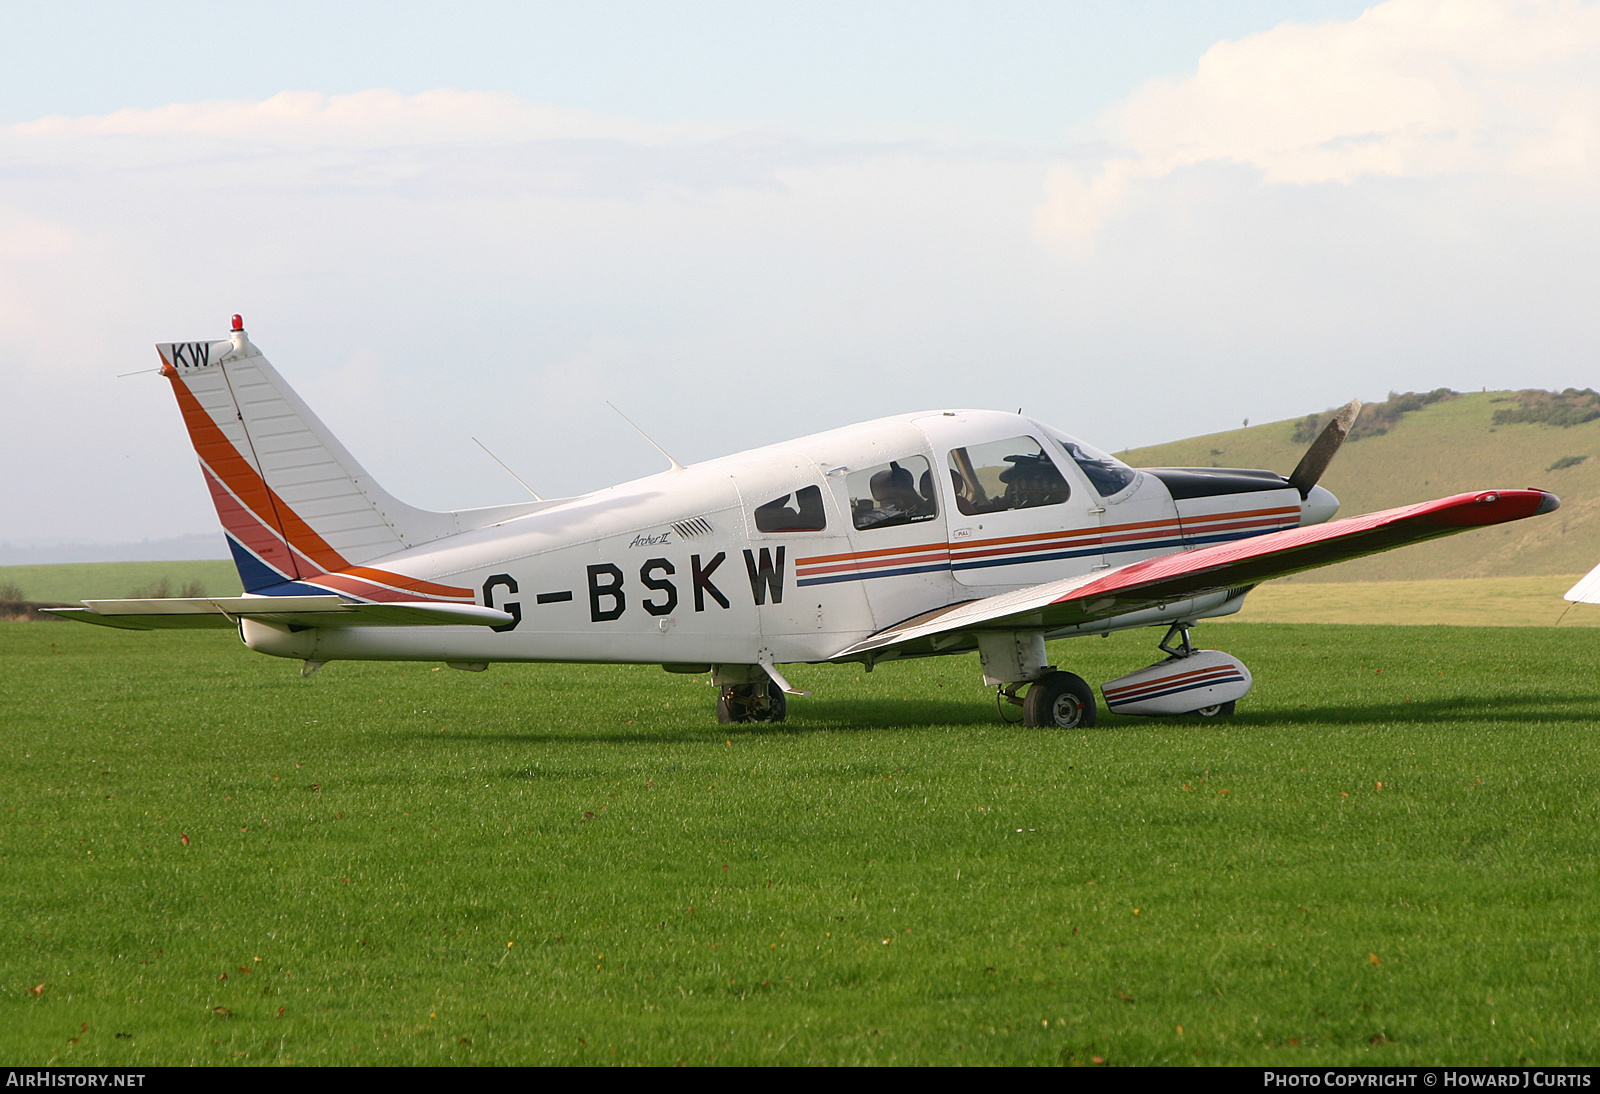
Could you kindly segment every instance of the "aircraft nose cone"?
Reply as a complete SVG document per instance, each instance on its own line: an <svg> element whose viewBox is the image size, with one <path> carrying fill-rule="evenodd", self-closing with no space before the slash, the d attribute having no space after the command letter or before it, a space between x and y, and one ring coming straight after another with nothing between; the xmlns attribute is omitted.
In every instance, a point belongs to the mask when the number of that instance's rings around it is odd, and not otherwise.
<svg viewBox="0 0 1600 1094"><path fill-rule="evenodd" d="M1554 511L1560 507L1561 503L1559 498L1553 494L1542 490L1543 497L1535 512L1535 515L1540 515Z"/></svg>
<svg viewBox="0 0 1600 1094"><path fill-rule="evenodd" d="M1340 505L1339 499L1328 490L1320 485L1313 485L1302 504L1302 513L1300 525L1305 526L1326 522L1336 514Z"/></svg>

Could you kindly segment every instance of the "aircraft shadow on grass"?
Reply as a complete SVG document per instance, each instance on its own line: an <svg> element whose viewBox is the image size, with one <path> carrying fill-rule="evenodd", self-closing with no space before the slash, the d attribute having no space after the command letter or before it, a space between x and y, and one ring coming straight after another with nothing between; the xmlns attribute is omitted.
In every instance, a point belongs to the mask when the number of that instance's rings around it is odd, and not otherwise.
<svg viewBox="0 0 1600 1094"><path fill-rule="evenodd" d="M452 742L471 741L510 744L572 744L575 740L605 744L715 744L739 737L791 737L889 730L921 737L970 726L985 729L1015 728L1018 733L1051 733L998 721L993 702L946 699L824 699L793 707L789 722L717 726L663 725L658 728L574 728L557 731L486 733L414 733L417 741ZM1143 718L1101 714L1097 725L1077 733L1166 733L1179 726L1193 733L1225 733L1239 729L1254 731L1288 725L1362 726L1455 723L1491 723L1499 729L1515 729L1526 723L1564 723L1589 726L1600 717L1600 695L1528 691L1494 696L1465 696L1291 709L1241 710L1233 718Z"/></svg>
<svg viewBox="0 0 1600 1094"><path fill-rule="evenodd" d="M1237 723L1259 726L1295 722L1347 725L1395 723L1490 722L1495 724L1541 722L1593 724L1600 715L1600 696L1593 693L1559 693L1547 691L1524 692L1346 705L1294 708L1260 712L1241 713L1233 720Z"/></svg>
<svg viewBox="0 0 1600 1094"><path fill-rule="evenodd" d="M669 724L654 728L610 728L485 732L415 733L413 738L453 746L463 742L523 744L571 744L577 742L613 744L713 744L736 738L791 737L890 730L920 737L958 727L1011 728L1031 734L1052 732L999 722L993 702L945 700L838 700L814 701L792 708L792 719L781 723L751 723L714 726ZM1337 726L1487 722L1501 729L1516 729L1521 722L1592 724L1598 718L1596 694L1532 692L1345 705L1244 711L1230 718L1101 716L1097 725L1077 733L1167 733L1181 726L1186 732L1213 733L1269 729L1287 725L1319 724Z"/></svg>
<svg viewBox="0 0 1600 1094"><path fill-rule="evenodd" d="M839 701L808 704L802 716L778 723L738 723L709 726L666 723L653 727L584 727L577 725L559 731L510 729L493 732L412 732L411 739L439 744L463 742L532 744L589 742L611 744L657 744L720 743L735 738L792 737L888 730L921 736L955 727L969 726L1003 728L996 717L993 703L887 700Z"/></svg>

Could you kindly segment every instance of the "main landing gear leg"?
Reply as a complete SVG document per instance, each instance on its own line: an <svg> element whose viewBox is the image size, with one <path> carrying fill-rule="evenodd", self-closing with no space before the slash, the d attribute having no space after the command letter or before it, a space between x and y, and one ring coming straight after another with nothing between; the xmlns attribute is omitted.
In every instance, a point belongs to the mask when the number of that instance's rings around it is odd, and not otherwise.
<svg viewBox="0 0 1600 1094"><path fill-rule="evenodd" d="M774 723L783 721L786 716L786 694L759 666L719 665L715 667L713 681L720 686L716 707L718 724Z"/></svg>
<svg viewBox="0 0 1600 1094"><path fill-rule="evenodd" d="M979 645L985 683L997 687L997 704L1004 719L1004 703L1022 707L1022 723L1031 728L1086 728L1095 725L1096 704L1092 687L1079 676L1059 670L1045 663L1046 652L1043 635L1036 632L979 634ZM1025 696L1018 696L1018 690L1025 684L1029 685Z"/></svg>

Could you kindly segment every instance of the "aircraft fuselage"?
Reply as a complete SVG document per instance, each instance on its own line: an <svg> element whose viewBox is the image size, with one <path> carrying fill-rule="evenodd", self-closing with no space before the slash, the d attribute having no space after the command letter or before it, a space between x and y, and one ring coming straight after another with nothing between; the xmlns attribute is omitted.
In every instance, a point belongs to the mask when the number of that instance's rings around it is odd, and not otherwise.
<svg viewBox="0 0 1600 1094"><path fill-rule="evenodd" d="M374 572L403 575L458 600L501 609L515 620L501 627L321 628L293 631L244 620L241 635L252 650L301 659L439 660L472 667L496 661L652 662L688 669L713 665L825 661L866 636L933 609L1162 555L1327 520L1338 501L1318 486L1307 499L1272 472L1207 469L1132 469L1029 417L990 411L929 411L868 422L643 478L584 496L551 502L519 515L351 567L344 582L311 578L259 592L359 591L348 583ZM1233 612L1241 596L1213 595L1094 624L1095 633ZM945 653L974 648L958 640Z"/></svg>

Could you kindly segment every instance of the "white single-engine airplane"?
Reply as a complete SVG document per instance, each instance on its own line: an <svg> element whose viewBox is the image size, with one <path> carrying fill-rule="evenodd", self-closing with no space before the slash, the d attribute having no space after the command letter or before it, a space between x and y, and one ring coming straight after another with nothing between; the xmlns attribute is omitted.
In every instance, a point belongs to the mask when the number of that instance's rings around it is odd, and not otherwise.
<svg viewBox="0 0 1600 1094"><path fill-rule="evenodd" d="M885 418L669 471L582 496L441 513L406 506L377 485L271 367L234 317L230 339L157 346L247 592L243 597L98 601L56 615L122 628L235 627L249 649L303 661L306 674L332 660L435 660L473 672L496 662L660 663L667 671L710 674L720 722L781 721L792 689L779 666L792 663L861 662L979 652L984 680L1032 726L1082 727L1095 723L1096 699L1085 680L1047 664L1045 639L1165 625L1164 660L1101 686L1113 713L1226 715L1251 687L1249 669L1227 653L1192 648L1187 630L1200 619L1234 613L1258 582L1428 539L1553 511L1559 499L1538 489L1479 491L1330 523L1339 502L1316 482L1343 441L1360 405L1346 406L1287 478L1267 470L1132 467L1030 417L993 411L941 410Z"/></svg>

